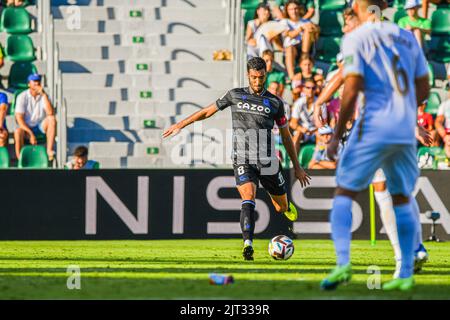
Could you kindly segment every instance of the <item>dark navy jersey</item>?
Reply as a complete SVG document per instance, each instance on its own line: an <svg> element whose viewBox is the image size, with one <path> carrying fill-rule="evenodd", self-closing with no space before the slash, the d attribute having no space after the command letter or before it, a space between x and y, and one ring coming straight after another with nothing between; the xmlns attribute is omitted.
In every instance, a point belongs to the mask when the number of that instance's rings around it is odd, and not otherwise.
<svg viewBox="0 0 450 320"><path fill-rule="evenodd" d="M233 161L240 163L249 163L249 161L271 160L275 157L274 146L274 138L272 132L275 122L279 128L287 127L287 121L282 100L265 90L259 95L254 94L249 86L244 88L236 88L229 91L222 97L215 102L219 110L223 110L229 107L231 107L233 135Z"/></svg>

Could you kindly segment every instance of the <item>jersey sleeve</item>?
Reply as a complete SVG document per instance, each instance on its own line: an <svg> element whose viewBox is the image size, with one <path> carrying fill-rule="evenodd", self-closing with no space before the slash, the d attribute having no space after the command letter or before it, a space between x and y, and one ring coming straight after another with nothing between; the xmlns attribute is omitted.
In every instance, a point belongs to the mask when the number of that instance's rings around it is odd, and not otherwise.
<svg viewBox="0 0 450 320"><path fill-rule="evenodd" d="M231 90L229 91L216 101L216 105L219 110L223 110L232 105L232 95Z"/></svg>
<svg viewBox="0 0 450 320"><path fill-rule="evenodd" d="M287 124L287 119L285 113L284 107L284 103L281 100L277 99L278 103L278 110L276 114L275 115L274 119L278 127L281 128L286 127L288 123Z"/></svg>
<svg viewBox="0 0 450 320"><path fill-rule="evenodd" d="M8 99L6 94L2 92L0 94L0 105L3 104L8 104Z"/></svg>
<svg viewBox="0 0 450 320"><path fill-rule="evenodd" d="M15 105L15 114L25 114L26 108L25 103L25 99L26 91L25 91L18 95Z"/></svg>
<svg viewBox="0 0 450 320"><path fill-rule="evenodd" d="M358 75L364 77L364 61L362 58L359 47L359 41L352 36L352 34L347 35L349 36L345 36L342 45L341 51L343 55L344 63L344 69L343 74L344 78L350 75Z"/></svg>

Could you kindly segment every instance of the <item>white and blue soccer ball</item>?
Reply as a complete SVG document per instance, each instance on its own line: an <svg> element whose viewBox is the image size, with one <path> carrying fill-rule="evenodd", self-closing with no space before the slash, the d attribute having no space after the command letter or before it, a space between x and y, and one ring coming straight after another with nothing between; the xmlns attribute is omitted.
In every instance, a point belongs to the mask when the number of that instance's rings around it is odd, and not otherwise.
<svg viewBox="0 0 450 320"><path fill-rule="evenodd" d="M293 255L294 251L294 245L292 239L284 235L278 235L271 239L268 249L270 256L276 260L287 260Z"/></svg>

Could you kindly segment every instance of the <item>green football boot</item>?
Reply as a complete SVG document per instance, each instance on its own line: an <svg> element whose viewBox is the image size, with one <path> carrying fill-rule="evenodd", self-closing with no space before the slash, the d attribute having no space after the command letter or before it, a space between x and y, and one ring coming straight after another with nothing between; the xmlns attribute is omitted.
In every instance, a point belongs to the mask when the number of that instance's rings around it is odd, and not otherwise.
<svg viewBox="0 0 450 320"><path fill-rule="evenodd" d="M414 279L412 275L411 277L407 278L397 278L388 282L383 285L382 289L387 291L396 290L406 291L411 290L414 286Z"/></svg>
<svg viewBox="0 0 450 320"><path fill-rule="evenodd" d="M332 290L336 289L339 284L349 282L352 276L351 263L349 263L343 266L339 266L335 267L331 273L321 282L320 286L322 290Z"/></svg>

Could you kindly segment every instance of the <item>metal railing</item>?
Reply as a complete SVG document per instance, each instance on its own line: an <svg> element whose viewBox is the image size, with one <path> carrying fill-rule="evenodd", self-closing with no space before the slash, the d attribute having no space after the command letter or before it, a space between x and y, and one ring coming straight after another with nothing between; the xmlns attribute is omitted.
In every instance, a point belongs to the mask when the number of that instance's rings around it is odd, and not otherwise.
<svg viewBox="0 0 450 320"><path fill-rule="evenodd" d="M67 116L65 100L63 94L63 87L62 74L59 68L60 51L55 36L54 20L51 10L51 1L37 1L38 13L38 23L37 28L42 37L42 60L47 62L47 66L45 75L47 88L54 107L56 111L57 123L58 122L56 148L57 146L57 168L63 168L67 158L67 129L66 122Z"/></svg>

